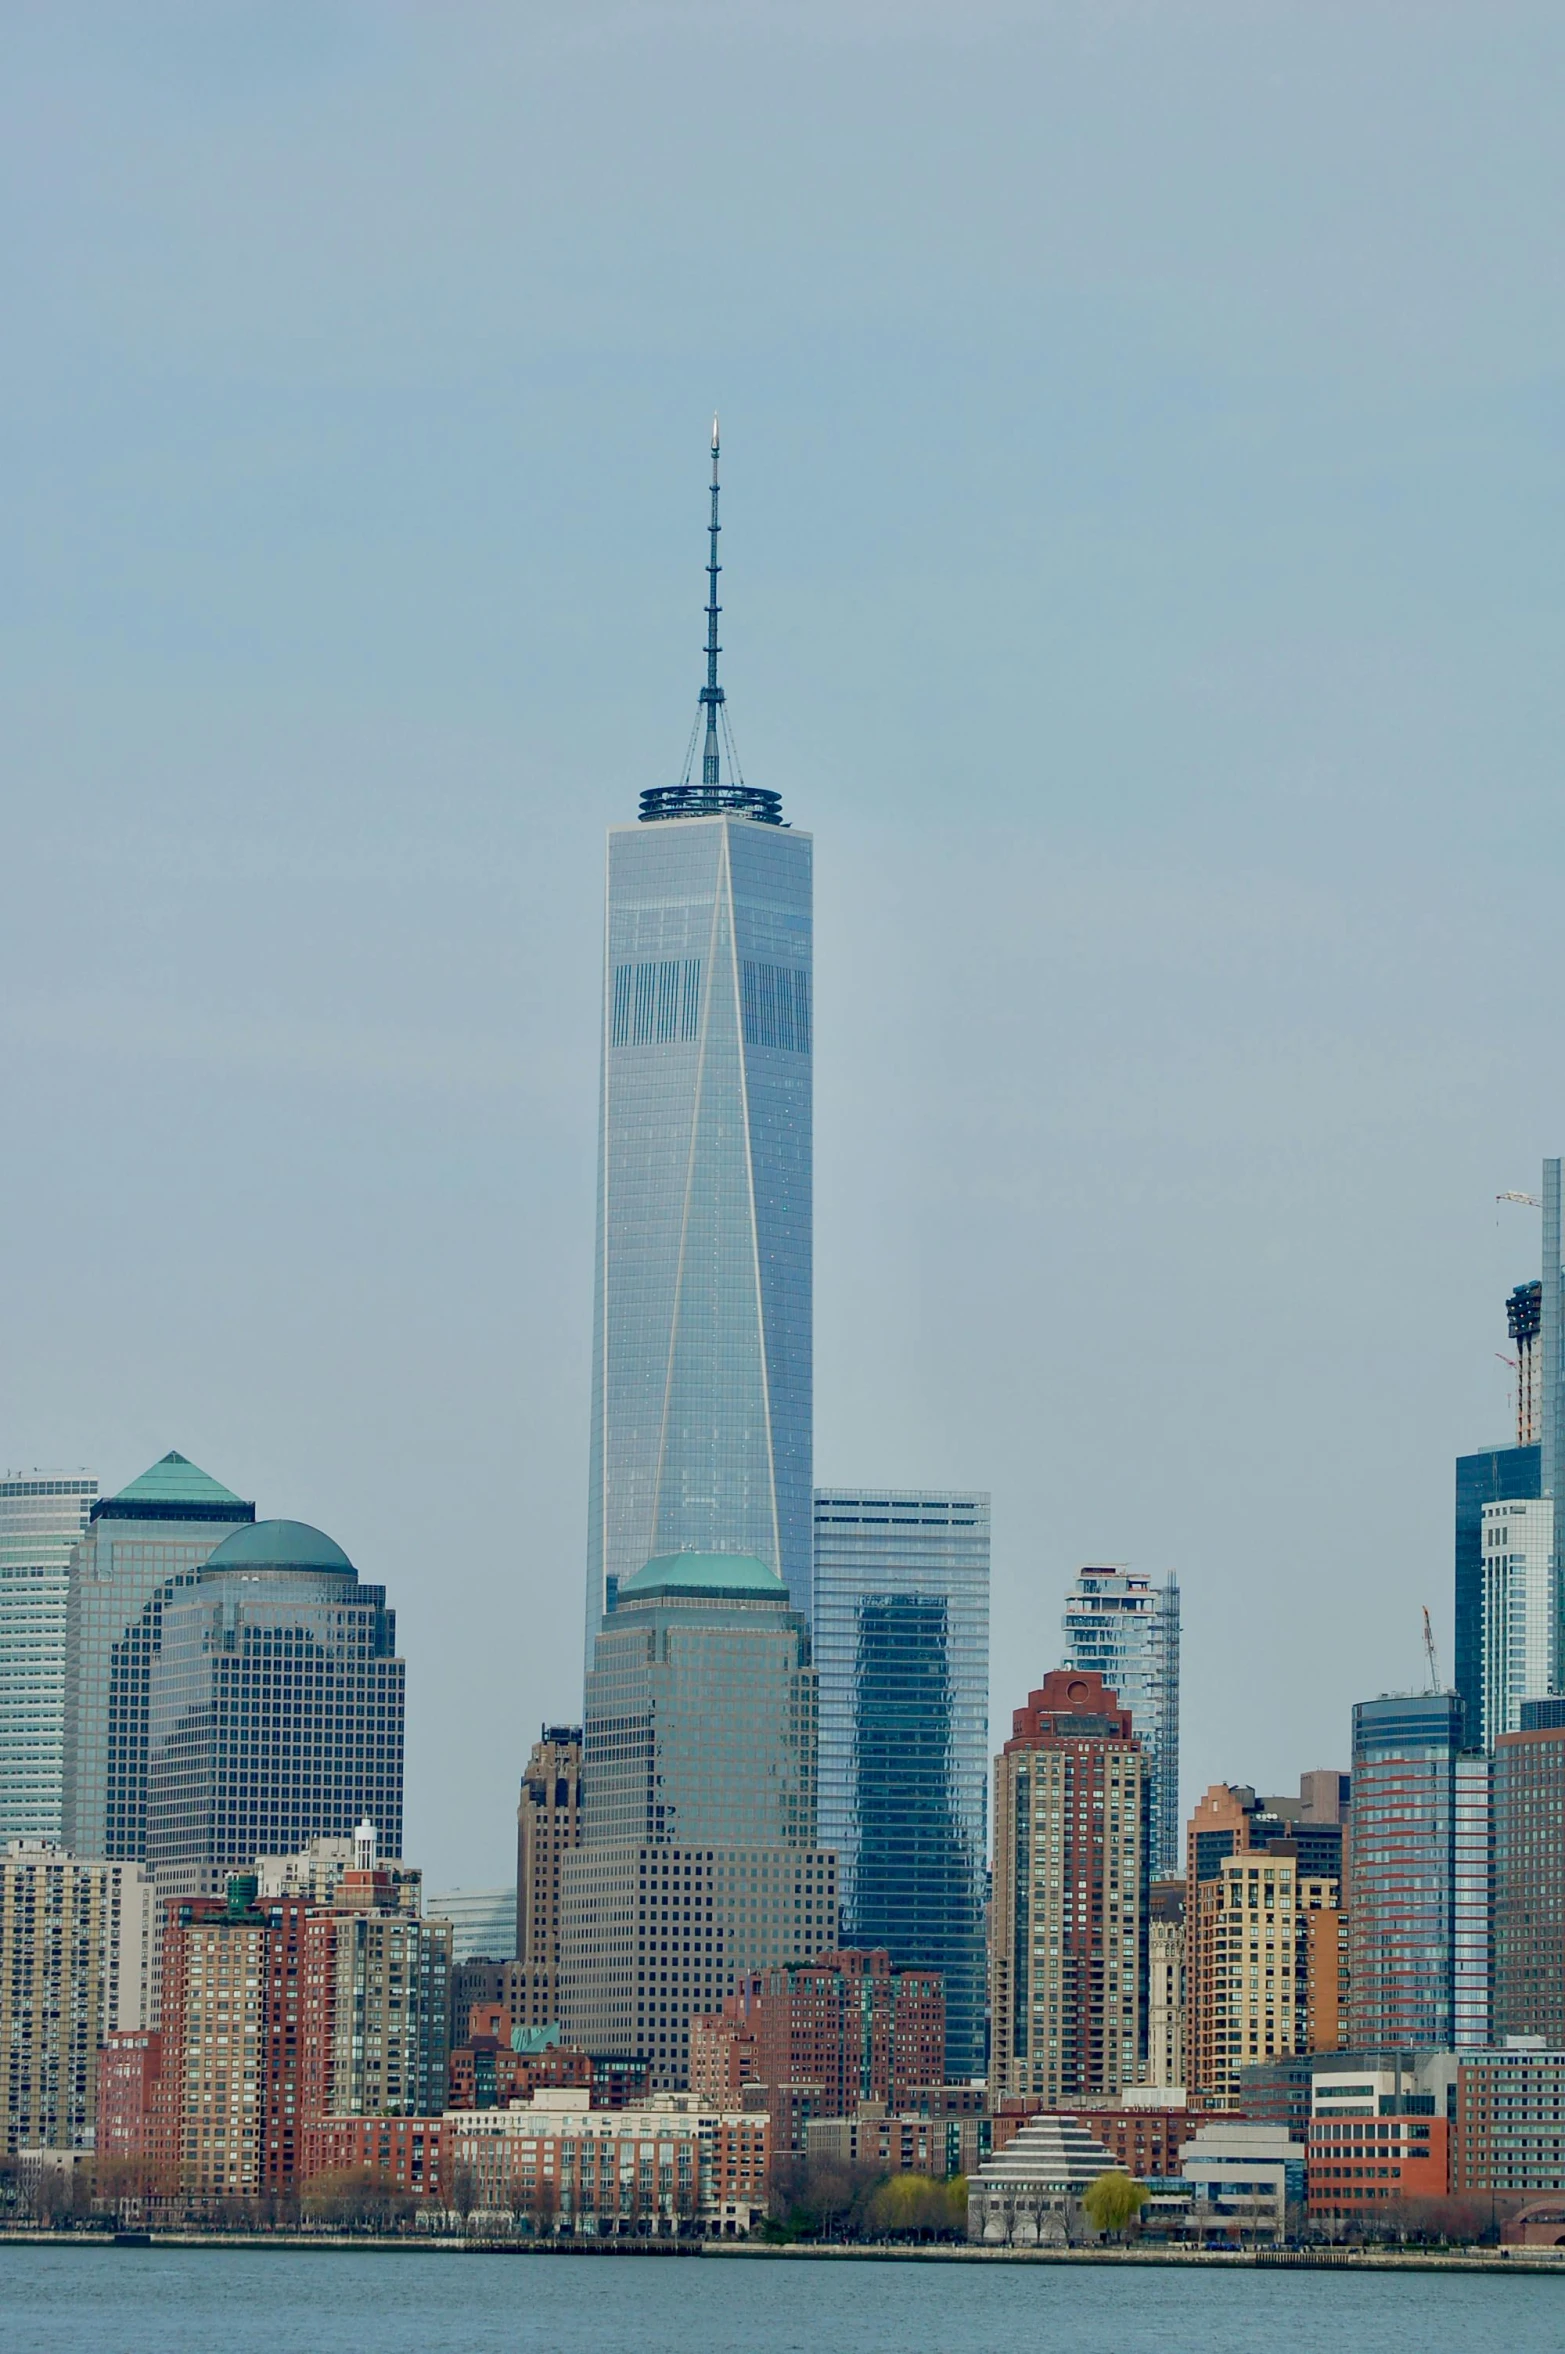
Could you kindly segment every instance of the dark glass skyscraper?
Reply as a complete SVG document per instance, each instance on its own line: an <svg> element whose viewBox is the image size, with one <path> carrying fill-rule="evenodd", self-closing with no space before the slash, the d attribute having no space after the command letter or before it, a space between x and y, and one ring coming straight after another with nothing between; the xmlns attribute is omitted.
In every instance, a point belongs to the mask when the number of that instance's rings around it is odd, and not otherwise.
<svg viewBox="0 0 1565 2354"><path fill-rule="evenodd" d="M703 781L643 792L639 824L610 832L606 912L586 1631L589 1664L602 1615L646 1559L684 1550L748 1553L781 1574L798 1611L810 1605L811 1367L812 840L783 826L778 796L719 773L723 690L716 685L716 434Z"/></svg>
<svg viewBox="0 0 1565 2354"><path fill-rule="evenodd" d="M1491 1448L1455 1459L1455 1686L1463 1701L1474 1747L1492 1746L1492 1732L1484 1723L1483 1516L1485 1505L1516 1500L1534 1500L1540 1496L1540 1446L1534 1443Z"/></svg>
<svg viewBox="0 0 1565 2354"><path fill-rule="evenodd" d="M815 1658L820 1685L820 1841L838 1852L846 1942L888 1948L897 1967L939 1969L945 1980L947 2075L956 2081L984 2072L984 1914L987 1841L989 1497L977 1490L943 1493L837 1488L819 1491L815 1500Z"/></svg>
<svg viewBox="0 0 1565 2354"><path fill-rule="evenodd" d="M1489 2040L1493 1846L1489 1760L1465 1746L1463 1701L1453 1692L1385 1696L1355 1706L1352 1775L1351 2030L1354 2047L1475 2047Z"/></svg>

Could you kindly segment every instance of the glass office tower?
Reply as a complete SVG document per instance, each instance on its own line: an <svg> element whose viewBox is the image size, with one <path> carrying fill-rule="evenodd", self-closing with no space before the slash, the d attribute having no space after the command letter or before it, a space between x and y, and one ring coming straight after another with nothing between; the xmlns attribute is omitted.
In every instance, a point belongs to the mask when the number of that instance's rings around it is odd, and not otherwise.
<svg viewBox="0 0 1565 2354"><path fill-rule="evenodd" d="M1153 1878L1176 1877L1183 1868L1179 1791L1180 1589L1172 1573L1160 1587L1147 1575L1117 1566L1080 1568L1061 1621L1067 1645L1062 1667L1095 1672L1132 1713L1134 1729L1149 1758L1151 1869Z"/></svg>
<svg viewBox="0 0 1565 2354"><path fill-rule="evenodd" d="M401 1856L403 1792L404 1664L395 1654L395 1621L381 1586L361 1584L350 1560L330 1538L306 1524L274 1519L237 1529L166 1602L148 1683L146 1856L163 1898L222 1895L230 1873L251 1870L258 1855L293 1855L316 1837L351 1836L365 1820L375 1828L380 1855Z"/></svg>
<svg viewBox="0 0 1565 2354"><path fill-rule="evenodd" d="M1464 1702L1469 1736L1475 1748L1492 1747L1496 1732L1484 1720L1484 1522L1486 1509L1499 1503L1536 1501L1541 1495L1540 1446L1531 1443L1483 1450L1455 1459L1455 1687Z"/></svg>
<svg viewBox="0 0 1565 2354"><path fill-rule="evenodd" d="M197 1576L203 1562L240 1525L254 1522L255 1508L173 1450L124 1489L93 1504L88 1529L71 1561L67 1605L65 1685L64 1804L66 1844L78 1855L141 1860L145 1854L148 1677L160 1637L163 1606L171 1594Z"/></svg>
<svg viewBox="0 0 1565 2354"><path fill-rule="evenodd" d="M874 1491L836 1486L815 1495L814 1653L819 1687L820 1840L838 1855L846 1943L889 1948L895 1966L938 1968L945 1978L948 2078L959 2080L983 2074L988 1755L989 1495L979 1492Z"/></svg>
<svg viewBox="0 0 1565 2354"><path fill-rule="evenodd" d="M586 1618L587 1664L620 1588L648 1559L682 1551L749 1555L781 1575L796 1611L809 1618L811 1570L812 841L783 825L779 795L741 780L718 678L719 432L712 428L705 683L681 783L642 792L638 826L611 829L608 845ZM706 725L699 783L692 770L701 719Z"/></svg>
<svg viewBox="0 0 1565 2354"><path fill-rule="evenodd" d="M65 1657L70 1555L86 1528L98 1481L86 1472L35 1471L7 1474L0 1484L0 1854L13 1838L62 1842L65 1703Z"/></svg>
<svg viewBox="0 0 1565 2354"><path fill-rule="evenodd" d="M561 1855L561 2021L568 2041L592 2052L646 2057L657 2087L687 2083L691 2015L716 2010L745 1973L807 1961L837 1944L836 1860L816 1847L816 1686L807 1627L775 1572L757 1557L685 1551L648 1562L624 1585L601 1627L585 1683L581 1841Z"/></svg>
<svg viewBox="0 0 1565 2354"><path fill-rule="evenodd" d="M811 1365L811 840L760 814L685 815L651 792L642 824L609 835L589 1518L587 1657L620 1585L649 1558L684 1550L745 1552L778 1571L802 1614L810 1605Z"/></svg>
<svg viewBox="0 0 1565 2354"><path fill-rule="evenodd" d="M1493 1850L1489 1759L1465 1747L1463 1702L1455 1692L1381 1697L1355 1706L1352 1778L1351 2035L1354 2048L1404 2047L1469 2048L1487 2043L1490 2027Z"/></svg>

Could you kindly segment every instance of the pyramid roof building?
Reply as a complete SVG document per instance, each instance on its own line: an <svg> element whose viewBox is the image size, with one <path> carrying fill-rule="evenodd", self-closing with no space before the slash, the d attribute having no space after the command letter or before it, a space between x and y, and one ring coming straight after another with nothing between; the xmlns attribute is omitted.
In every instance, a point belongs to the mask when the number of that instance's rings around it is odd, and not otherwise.
<svg viewBox="0 0 1565 2354"><path fill-rule="evenodd" d="M92 1512L92 1518L229 1522L254 1522L255 1504L244 1500L177 1451L170 1451L116 1494L99 1499Z"/></svg>

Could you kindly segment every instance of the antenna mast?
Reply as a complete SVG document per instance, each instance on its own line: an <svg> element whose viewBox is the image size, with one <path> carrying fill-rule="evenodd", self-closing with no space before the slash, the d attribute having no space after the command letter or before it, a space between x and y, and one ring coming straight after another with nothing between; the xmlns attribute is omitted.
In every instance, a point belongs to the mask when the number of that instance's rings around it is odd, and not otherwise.
<svg viewBox="0 0 1565 2354"><path fill-rule="evenodd" d="M706 683L698 698L706 713L706 726L702 778L703 787L715 788L720 782L719 730L719 711L726 698L718 682L718 621L720 609L718 598L719 563L718 559L720 422L715 414L712 425L709 542L706 660L707 668Z"/></svg>
<svg viewBox="0 0 1565 2354"><path fill-rule="evenodd" d="M726 694L718 682L719 622L720 443L718 418L713 415L711 435L711 457L706 654L706 675L686 750L685 763L678 786L649 788L640 794L640 818L643 823L691 817L738 816L777 827L783 823L781 797L775 790L745 784L726 711ZM691 781L696 740L702 736L704 731L701 784ZM722 747L727 745L728 779L722 782Z"/></svg>

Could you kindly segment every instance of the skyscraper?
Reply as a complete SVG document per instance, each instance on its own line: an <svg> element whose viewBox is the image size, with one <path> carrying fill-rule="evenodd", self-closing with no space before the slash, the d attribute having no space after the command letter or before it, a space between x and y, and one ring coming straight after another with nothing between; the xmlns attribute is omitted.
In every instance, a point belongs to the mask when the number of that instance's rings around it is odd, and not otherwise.
<svg viewBox="0 0 1565 2354"><path fill-rule="evenodd" d="M947 2076L959 2080L983 2074L990 1502L987 1493L873 1490L836 1486L815 1497L814 1659L819 1683L820 1840L838 1856L845 1942L888 1949L897 1968L939 1969L945 1984Z"/></svg>
<svg viewBox="0 0 1565 2354"><path fill-rule="evenodd" d="M1172 1572L1159 1587L1148 1576L1117 1565L1082 1567L1067 1599L1062 1625L1067 1645L1062 1667L1097 1673L1132 1714L1133 1726L1149 1758L1152 1864L1154 1878L1176 1874L1180 1870L1179 1754L1180 1590Z"/></svg>
<svg viewBox="0 0 1565 2354"><path fill-rule="evenodd" d="M402 1852L404 1664L395 1654L395 1620L380 1586L360 1584L351 1561L329 1537L303 1523L272 1519L235 1530L164 1606L160 1645L149 1676L146 1855L163 1897L218 1897L234 1873L251 1871L258 1856L290 1854L317 1836L350 1835L365 1820L390 1858Z"/></svg>
<svg viewBox="0 0 1565 2354"><path fill-rule="evenodd" d="M1316 1773L1303 1778L1307 1787L1298 1800L1262 1801L1250 1785L1212 1785L1199 1801L1188 1823L1186 1842L1187 2084L1193 2097L1208 2106L1233 2105L1241 2070L1309 2050L1314 2002L1310 1975L1317 1958L1337 1976L1337 1948L1311 1929L1314 1916L1340 1906L1343 1864L1340 1775Z"/></svg>
<svg viewBox="0 0 1565 2354"><path fill-rule="evenodd" d="M1456 1461L1455 1532L1455 1688L1464 1703L1466 1739L1476 1749L1492 1749L1500 1727L1488 1722L1485 1699L1485 1590L1484 1517L1487 1506L1544 1499L1552 1508L1565 1480L1565 1274L1561 1262L1561 1163L1553 1158L1542 1165L1542 1209L1542 1266L1539 1280L1514 1286L1505 1303L1508 1336L1516 1350L1516 1423L1514 1443L1461 1456ZM1548 1530L1552 1657L1565 1658L1562 1627L1561 1529Z"/></svg>
<svg viewBox="0 0 1565 2354"><path fill-rule="evenodd" d="M1455 1459L1455 1644L1454 1685L1463 1702L1469 1737L1476 1748L1491 1746L1493 1736L1484 1719L1484 1524L1486 1513L1497 1504L1535 1502L1541 1495L1540 1447L1536 1442L1481 1450Z"/></svg>
<svg viewBox="0 0 1565 2354"><path fill-rule="evenodd" d="M518 1814L518 1851L516 1921L517 1968L512 2003L513 2025L540 2026L558 2019L562 1858L581 1841L582 1727L545 1724L530 1755L522 1780Z"/></svg>
<svg viewBox="0 0 1565 2354"><path fill-rule="evenodd" d="M806 1626L774 1571L753 1556L684 1552L651 1561L623 1587L600 1629L585 1693L582 1840L561 1858L561 2021L569 2041L597 2053L647 2059L656 2085L685 2083L691 2015L713 2011L743 1973L810 1959L836 1939L836 1859L816 1850L816 1691Z"/></svg>
<svg viewBox="0 0 1565 2354"><path fill-rule="evenodd" d="M1497 2043L1510 2036L1542 2038L1550 2052L1565 2051L1565 1764L1565 1699L1524 1702L1517 1728L1498 1735L1493 1758L1494 1836L1494 1994L1492 2032Z"/></svg>
<svg viewBox="0 0 1565 2354"><path fill-rule="evenodd" d="M684 1550L747 1553L781 1574L797 1609L809 1615L811 1574L812 842L783 826L779 795L743 784L734 761L717 669L717 434L714 426L703 777L642 793L639 824L610 831L607 875L586 1622L587 1659L620 1586L649 1559Z"/></svg>
<svg viewBox="0 0 1565 2354"><path fill-rule="evenodd" d="M1490 2022L1490 1948L1493 1865L1489 1762L1464 1746L1464 1707L1455 1692L1382 1697L1354 1708L1350 2025L1354 2047L1468 2047L1487 2042Z"/></svg>
<svg viewBox="0 0 1565 2354"><path fill-rule="evenodd" d="M16 1837L57 1843L63 1836L66 1626L71 1552L85 1530L98 1483L89 1473L38 1471L8 1474L0 1484L0 1851Z"/></svg>
<svg viewBox="0 0 1565 2354"><path fill-rule="evenodd" d="M0 1855L0 2155L11 2156L20 2148L85 2149L93 2148L98 2049L107 2034L145 2026L152 1971L152 1890L147 1875L135 1864L82 1859L42 1842L18 1841Z"/></svg>
<svg viewBox="0 0 1565 2354"><path fill-rule="evenodd" d="M196 1576L205 1558L239 1526L255 1521L255 1509L173 1450L124 1489L92 1505L89 1526L71 1562L67 1602L63 1786L66 1842L78 1855L141 1859L145 1853L145 1824L148 1681L167 1597Z"/></svg>
<svg viewBox="0 0 1565 2354"><path fill-rule="evenodd" d="M1482 1512L1481 1551L1483 1578L1483 1668L1481 1725L1487 1747L1519 1727L1523 1702L1547 1697L1556 1691L1558 1626L1554 1584L1554 1502L1541 1498L1486 1505Z"/></svg>
<svg viewBox="0 0 1565 2354"><path fill-rule="evenodd" d="M1037 2096L1053 2107L1080 2095L1116 2094L1137 2082L1146 2065L1149 1899L1147 1758L1126 1710L1095 1674L1055 1670L1014 1714L1012 1736L996 1761L991 2087L1004 2096Z"/></svg>

